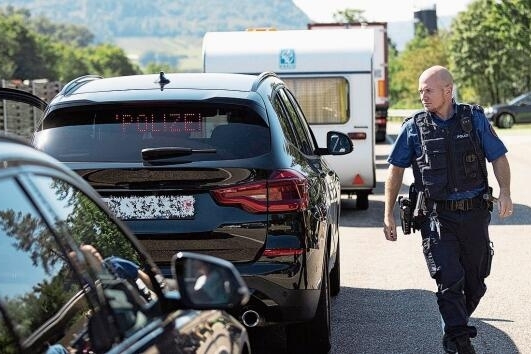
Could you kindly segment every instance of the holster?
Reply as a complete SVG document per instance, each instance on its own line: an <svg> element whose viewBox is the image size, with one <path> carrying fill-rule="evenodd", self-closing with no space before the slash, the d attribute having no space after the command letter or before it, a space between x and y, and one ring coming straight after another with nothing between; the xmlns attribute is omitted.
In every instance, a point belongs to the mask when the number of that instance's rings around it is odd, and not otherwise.
<svg viewBox="0 0 531 354"><path fill-rule="evenodd" d="M400 210L400 215L402 230L405 235L410 234L412 230L420 229L418 222L419 212L419 194L423 194L416 191L415 184L411 184L409 190L408 197L401 196L398 198L398 202ZM422 197L421 205L423 206L424 201ZM421 212L420 216L423 216L423 212Z"/></svg>
<svg viewBox="0 0 531 354"><path fill-rule="evenodd" d="M399 196L398 201L400 212L400 217L402 230L405 235L411 234L412 224L412 214L413 210L411 200L407 197Z"/></svg>

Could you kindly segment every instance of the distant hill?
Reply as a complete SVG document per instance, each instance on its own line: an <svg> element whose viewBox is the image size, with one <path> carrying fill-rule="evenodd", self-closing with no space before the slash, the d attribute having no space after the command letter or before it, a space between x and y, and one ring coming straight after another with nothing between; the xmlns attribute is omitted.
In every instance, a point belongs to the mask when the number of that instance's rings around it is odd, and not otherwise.
<svg viewBox="0 0 531 354"><path fill-rule="evenodd" d="M87 27L95 36L96 41L113 43L124 49L130 58L143 66L150 62L167 63L181 71L202 71L201 55L202 37L206 31L243 30L254 27L274 27L278 29L305 29L312 20L290 0L129 0L125 1L107 0L17 0L14 6L12 0L0 0L0 9L9 6L28 9L34 18L43 16L57 23L69 23ZM411 22L388 22L388 34L399 50L404 49L406 43L413 38L413 12ZM439 28L447 28L452 18L439 18Z"/></svg>
<svg viewBox="0 0 531 354"><path fill-rule="evenodd" d="M253 27L274 27L278 29L304 29L311 19L291 1L281 0L131 0L124 1L108 0L17 0L14 6L12 0L0 0L0 7L12 6L16 8L24 8L29 10L33 18L43 16L55 22L68 23L85 26L94 34L97 42L110 42L122 47L135 60L144 65L151 61L164 62L177 67L184 71L196 71L201 70L200 54L202 37L206 31L241 30Z"/></svg>

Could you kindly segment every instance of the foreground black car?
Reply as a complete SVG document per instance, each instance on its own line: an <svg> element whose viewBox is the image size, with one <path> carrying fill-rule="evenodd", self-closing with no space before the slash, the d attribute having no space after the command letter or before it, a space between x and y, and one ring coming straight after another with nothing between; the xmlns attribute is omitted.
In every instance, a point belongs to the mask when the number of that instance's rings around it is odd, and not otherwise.
<svg viewBox="0 0 531 354"><path fill-rule="evenodd" d="M531 123L531 92L527 92L511 100L505 104L498 104L485 108L485 113L488 119L499 128L511 128L516 123Z"/></svg>
<svg viewBox="0 0 531 354"><path fill-rule="evenodd" d="M16 139L0 136L0 282L0 353L13 353L250 353L250 348L246 328L225 312L213 309L228 309L244 304L249 295L246 286L231 263L208 256L185 253L176 253L171 264L174 279L165 279L139 243L108 210L97 194L84 180L53 158ZM196 272L209 266L209 277ZM205 292L216 297L205 298Z"/></svg>
<svg viewBox="0 0 531 354"><path fill-rule="evenodd" d="M94 187L117 215L130 227L164 272L170 273L170 256L180 250L195 251L232 261L253 293L250 302L242 311L232 311L248 327L280 323L287 324L288 350L318 353L327 352L330 346L330 294L335 295L340 291L339 244L340 188L338 175L327 166L325 155L350 153L352 149L351 140L344 134L333 132L328 133L327 147L319 147L295 98L280 79L270 72L259 76L230 74L162 74L110 78L83 77L68 83L48 107L34 139L34 145L66 163Z"/></svg>

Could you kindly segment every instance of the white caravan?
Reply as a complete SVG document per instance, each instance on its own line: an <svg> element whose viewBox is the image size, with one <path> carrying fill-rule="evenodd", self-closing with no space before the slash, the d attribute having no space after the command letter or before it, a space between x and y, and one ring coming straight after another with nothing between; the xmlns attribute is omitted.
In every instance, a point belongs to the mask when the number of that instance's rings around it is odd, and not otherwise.
<svg viewBox="0 0 531 354"><path fill-rule="evenodd" d="M353 141L354 151L348 155L327 157L327 161L340 177L342 193L350 196L356 194L356 208L361 209L368 209L368 197L375 185L375 110L373 76L374 33L372 29L349 31L342 29L324 29L322 30L263 30L220 32L206 32L203 41L203 71L208 72L227 72L256 74L266 71L275 72L285 81L298 100L320 146L326 145L326 132L333 130L340 131L349 135Z"/></svg>

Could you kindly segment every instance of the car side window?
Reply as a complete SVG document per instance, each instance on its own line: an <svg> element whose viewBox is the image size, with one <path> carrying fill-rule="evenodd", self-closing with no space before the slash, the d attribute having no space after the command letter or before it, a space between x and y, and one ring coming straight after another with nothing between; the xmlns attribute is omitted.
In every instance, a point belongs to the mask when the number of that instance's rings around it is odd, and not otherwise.
<svg viewBox="0 0 531 354"><path fill-rule="evenodd" d="M157 298L153 289L153 283L147 273L145 268L150 267L140 252L134 248L130 241L108 214L95 203L83 192L62 180L49 178L44 176L34 176L33 181L38 191L48 194L45 200L49 200L58 219L58 225L64 225L75 242L79 246L76 257L85 267L81 270L86 270L92 278L98 279L113 311L122 332L131 332L135 328L143 325L146 319L141 309Z"/></svg>
<svg viewBox="0 0 531 354"><path fill-rule="evenodd" d="M310 139L312 148L312 153L318 146L317 142L306 117L299 103L292 92L286 89L286 93L295 110L297 113L297 117L301 124L302 128L306 133L306 136Z"/></svg>
<svg viewBox="0 0 531 354"><path fill-rule="evenodd" d="M282 129L288 141L292 144L298 147L300 146L294 129L291 124L289 116L280 96L276 94L273 101L273 106L277 115Z"/></svg>
<svg viewBox="0 0 531 354"><path fill-rule="evenodd" d="M26 352L45 353L52 344L58 347L82 350L83 330L89 308L84 289L79 284L77 275L72 270L65 254L40 213L34 206L15 179L1 179L0 184L0 262L0 303L7 318L0 319L0 348L7 353L19 351L15 344L17 339ZM18 339L12 338L10 328Z"/></svg>
<svg viewBox="0 0 531 354"><path fill-rule="evenodd" d="M304 154L309 155L313 155L315 148L311 136L310 136L306 126L303 121L304 117L300 115L300 108L296 105L289 99L288 94L285 89L280 89L278 93L289 116L298 138L300 145L301 150Z"/></svg>

